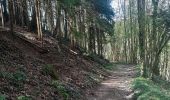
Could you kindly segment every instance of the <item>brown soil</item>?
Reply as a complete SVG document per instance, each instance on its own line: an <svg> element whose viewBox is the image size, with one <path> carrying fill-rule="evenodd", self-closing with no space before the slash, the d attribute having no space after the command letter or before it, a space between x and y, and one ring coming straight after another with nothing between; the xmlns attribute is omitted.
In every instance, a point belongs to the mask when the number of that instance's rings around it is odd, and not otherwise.
<svg viewBox="0 0 170 100"><path fill-rule="evenodd" d="M88 95L88 100L132 100L132 95L133 95L132 91L130 87L131 82L135 76L135 69L134 65L117 65L117 70L114 70L110 73L112 73L109 79L108 79L104 81L95 89L89 94L91 95Z"/></svg>
<svg viewBox="0 0 170 100"><path fill-rule="evenodd" d="M44 75L42 72L43 67L49 64L53 66L58 77L58 81L61 82L70 94L69 100L79 100L86 99L82 96L85 95L84 90L93 88L98 82L92 77L94 77L100 81L104 79L105 77L109 75L101 66L101 65L88 58L78 54L76 50L71 50L69 46L61 44L55 39L51 37L44 37L43 42L43 46L41 49L41 42L36 39L35 34L23 31L19 31L19 35L23 35L21 37L17 35L18 36L13 36L5 29L1 29L0 32L0 76L1 74L0 81L0 95L5 95L7 98L7 100L16 100L18 96L28 96L35 100L64 100L63 96L51 85L54 78L49 75ZM18 80L17 84L13 84L16 78L8 77L10 73L17 73L18 71L23 72L26 78L26 80L21 83L18 88ZM29 39L27 40L23 39L21 38ZM49 52L42 52L47 51Z"/></svg>
<svg viewBox="0 0 170 100"><path fill-rule="evenodd" d="M29 32L27 32L22 29L16 28L18 33L16 36L12 36L6 29L0 30L0 76L1 74L0 81L0 95L5 95L7 98L7 100L16 100L18 96L28 96L35 100L61 100L65 99L62 96L51 84L54 78L49 75L44 75L42 72L43 67L50 64L55 67L55 72L58 77L58 81L62 83L67 90L69 91L70 95L69 100L128 100L129 96L132 92L130 88L130 83L133 78L135 74L134 70L134 66L130 65L117 65L117 70L111 72L111 74L106 71L101 65L97 63L93 60L87 57L83 56L79 54L79 50L75 49L70 49L69 45L65 45L61 43L55 39L51 37L45 36L43 39L43 43L37 40L36 35ZM19 71L25 72L26 80L20 83L21 87L15 86L18 84L13 84L15 80L10 77L6 78L5 75L10 76L7 74L16 73ZM108 78L100 84L97 84L106 78ZM109 74L111 75L108 79ZM93 88L97 86L97 88ZM83 95L87 95L86 97Z"/></svg>

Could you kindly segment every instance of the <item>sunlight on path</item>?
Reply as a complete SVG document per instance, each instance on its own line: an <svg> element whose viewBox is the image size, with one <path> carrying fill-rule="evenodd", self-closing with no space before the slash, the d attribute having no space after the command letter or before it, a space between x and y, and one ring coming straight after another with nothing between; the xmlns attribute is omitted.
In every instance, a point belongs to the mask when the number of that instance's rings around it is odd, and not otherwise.
<svg viewBox="0 0 170 100"><path fill-rule="evenodd" d="M95 94L93 95L89 97L88 96L88 100L131 100L132 98L132 91L130 87L130 83L133 79L135 76L135 70L134 66L130 65L117 65L118 67L118 69L112 72L112 74L109 79L101 83L99 87L95 90L94 90L92 94Z"/></svg>

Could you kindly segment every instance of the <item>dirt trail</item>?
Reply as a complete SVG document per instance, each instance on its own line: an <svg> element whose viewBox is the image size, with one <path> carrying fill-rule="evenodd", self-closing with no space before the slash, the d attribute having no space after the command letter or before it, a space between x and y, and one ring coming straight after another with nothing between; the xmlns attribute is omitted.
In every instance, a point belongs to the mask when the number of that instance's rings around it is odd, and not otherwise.
<svg viewBox="0 0 170 100"><path fill-rule="evenodd" d="M132 65L117 65L117 69L111 72L111 74L110 78L102 82L91 94L92 95L88 97L88 100L132 100L132 94L133 94L131 89L130 87L130 83L133 79L135 76L135 67Z"/></svg>

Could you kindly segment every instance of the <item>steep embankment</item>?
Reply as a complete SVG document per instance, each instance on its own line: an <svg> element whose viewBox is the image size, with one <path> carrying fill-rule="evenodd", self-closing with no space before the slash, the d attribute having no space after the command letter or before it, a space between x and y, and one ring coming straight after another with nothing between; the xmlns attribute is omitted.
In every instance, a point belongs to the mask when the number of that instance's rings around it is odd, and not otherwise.
<svg viewBox="0 0 170 100"><path fill-rule="evenodd" d="M20 36L16 35L13 36L6 31L0 31L0 99L3 98L11 99L13 100L26 98L30 98L34 100L50 100L75 99L73 100L80 99L87 99L81 96L86 93L83 91L91 88L106 76L108 76L108 74L100 65L93 61L78 54L74 50L70 50L68 46L60 44L54 39L50 37L45 37L43 42L43 48L39 45L42 45L40 42L36 41L36 37L33 35L24 33L24 36Z"/></svg>

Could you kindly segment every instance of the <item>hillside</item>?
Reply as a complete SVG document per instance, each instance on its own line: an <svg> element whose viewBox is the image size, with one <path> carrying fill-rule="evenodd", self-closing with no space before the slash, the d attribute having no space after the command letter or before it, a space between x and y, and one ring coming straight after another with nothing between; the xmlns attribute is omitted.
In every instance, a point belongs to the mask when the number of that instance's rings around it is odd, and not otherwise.
<svg viewBox="0 0 170 100"><path fill-rule="evenodd" d="M90 59L90 57L85 56L78 54L78 50L72 51L67 45L61 44L56 40L49 36L44 37L44 43L41 49L41 43L36 42L34 35L29 36L33 38L26 38L26 33L20 34L20 36L16 35L12 35L7 31L1 30L0 35L0 89L1 93L0 98L7 97L5 98L15 100L18 98L30 98L34 100L60 100L68 98L74 100L79 98L84 99L83 95L87 94L88 89L92 88L96 84L108 76L108 74L101 65L97 63Z"/></svg>
<svg viewBox="0 0 170 100"><path fill-rule="evenodd" d="M169 84L170 80L170 0L0 0L0 100L133 100L169 100L170 90Z"/></svg>

